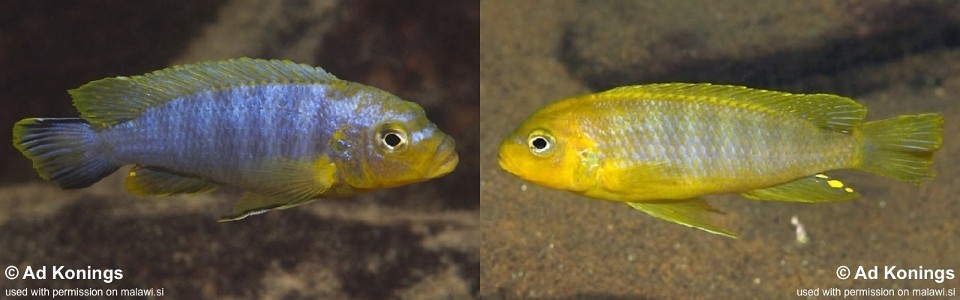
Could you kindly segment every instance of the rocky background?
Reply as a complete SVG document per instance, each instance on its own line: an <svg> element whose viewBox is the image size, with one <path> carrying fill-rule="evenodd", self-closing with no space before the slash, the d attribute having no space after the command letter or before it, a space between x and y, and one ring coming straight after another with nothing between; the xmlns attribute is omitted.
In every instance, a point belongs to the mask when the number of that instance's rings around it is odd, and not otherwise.
<svg viewBox="0 0 960 300"><path fill-rule="evenodd" d="M0 1L0 133L0 140L10 141L12 124L25 117L76 117L67 91L92 80L121 75L137 75L177 64L237 57L282 58L323 67L340 78L372 85L422 104L433 122L456 139L461 161L455 172L441 179L402 188L380 191L352 198L323 201L238 222L219 224L214 221L231 207L239 192L230 189L207 195L144 199L128 195L122 189L122 171L87 189L64 191L40 180L27 161L8 142L0 147L0 266L64 266L75 268L123 269L123 279L108 283L96 280L0 280L0 288L165 288L165 298L364 299L459 299L476 297L479 290L479 123L479 8L476 1L423 0L419 1L307 1L294 0L112 1Z"/></svg>
<svg viewBox="0 0 960 300"><path fill-rule="evenodd" d="M841 266L960 269L960 206L956 195L960 194L960 144L960 14L960 4L952 1L634 1L630 0L576 1L531 1L481 0L481 160L482 247L480 297L494 299L777 299L797 297L797 289L830 288L960 288L960 278L940 283L931 280L839 280L834 271ZM732 194L705 197L725 213L721 224L738 232L740 239L730 239L656 219L619 203L593 200L523 182L498 168L495 145L536 109L559 99L624 85L656 82L712 82L798 92L825 92L853 97L868 107L868 121L921 112L942 112L945 117L943 148L935 155L937 177L917 186L859 172L833 172L864 195L856 201L819 205L755 202ZM799 244L791 218L798 217L811 241Z"/></svg>

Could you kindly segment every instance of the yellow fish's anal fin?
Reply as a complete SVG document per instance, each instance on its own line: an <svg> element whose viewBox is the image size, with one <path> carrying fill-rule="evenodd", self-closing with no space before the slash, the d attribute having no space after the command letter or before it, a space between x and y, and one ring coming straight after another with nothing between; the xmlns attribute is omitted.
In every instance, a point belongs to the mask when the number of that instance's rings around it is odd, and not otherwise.
<svg viewBox="0 0 960 300"><path fill-rule="evenodd" d="M816 175L798 179L790 182L766 188L754 190L742 193L742 196L751 199L757 200L812 203L845 201L859 197L859 194L841 181L830 177L825 174L816 174Z"/></svg>
<svg viewBox="0 0 960 300"><path fill-rule="evenodd" d="M230 215L221 217L217 222L226 222L240 220L252 215L261 214L276 209L284 209L308 203L316 199L307 198L293 199L251 192L245 192L233 209Z"/></svg>
<svg viewBox="0 0 960 300"><path fill-rule="evenodd" d="M721 213L712 207L704 201L700 199L687 199L689 200L656 202L626 202L626 204L636 209L658 218L679 224L695 228L716 234L732 238L737 238L736 234L720 227L710 220L710 213Z"/></svg>
<svg viewBox="0 0 960 300"><path fill-rule="evenodd" d="M598 94L598 96L608 95L616 97L623 97L665 99L680 101L695 101L710 102L728 106L744 107L767 111L810 121L815 127L841 132L848 132L860 125L866 114L866 108L861 104L849 98L830 94L797 94L748 88L740 86L684 83L668 83L631 86L617 88Z"/></svg>
<svg viewBox="0 0 960 300"><path fill-rule="evenodd" d="M160 169L135 165L129 172L125 182L126 189L132 194L140 196L167 196L181 194L201 193L210 191L218 187L218 184L204 179L173 173Z"/></svg>

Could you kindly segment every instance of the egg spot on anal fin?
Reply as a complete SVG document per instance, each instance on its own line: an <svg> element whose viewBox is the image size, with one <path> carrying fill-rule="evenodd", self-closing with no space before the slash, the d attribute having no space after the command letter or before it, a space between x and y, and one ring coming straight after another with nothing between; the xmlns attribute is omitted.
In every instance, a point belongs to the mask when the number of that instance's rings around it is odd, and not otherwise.
<svg viewBox="0 0 960 300"><path fill-rule="evenodd" d="M844 185L841 181L833 179L834 180L828 180L827 182L830 187L835 188L842 188Z"/></svg>
<svg viewBox="0 0 960 300"><path fill-rule="evenodd" d="M802 178L782 184L770 187L748 191L741 194L747 198L757 200L792 202L804 202L811 203L845 201L861 196L851 188L846 186L842 181L831 178L824 174L817 174L812 176Z"/></svg>

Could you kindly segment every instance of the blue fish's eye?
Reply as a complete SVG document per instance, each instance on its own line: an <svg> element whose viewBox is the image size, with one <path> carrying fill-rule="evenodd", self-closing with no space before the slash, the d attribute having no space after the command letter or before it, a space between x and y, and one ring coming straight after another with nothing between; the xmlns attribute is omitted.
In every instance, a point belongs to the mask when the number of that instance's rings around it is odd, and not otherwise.
<svg viewBox="0 0 960 300"><path fill-rule="evenodd" d="M528 137L527 142L529 150L535 155L540 156L546 156L550 155L553 151L555 143L554 137L547 132L543 130L534 130Z"/></svg>
<svg viewBox="0 0 960 300"><path fill-rule="evenodd" d="M402 129L389 127L381 129L377 133L377 140L381 148L389 152L396 152L403 151L406 147L408 142L407 133Z"/></svg>

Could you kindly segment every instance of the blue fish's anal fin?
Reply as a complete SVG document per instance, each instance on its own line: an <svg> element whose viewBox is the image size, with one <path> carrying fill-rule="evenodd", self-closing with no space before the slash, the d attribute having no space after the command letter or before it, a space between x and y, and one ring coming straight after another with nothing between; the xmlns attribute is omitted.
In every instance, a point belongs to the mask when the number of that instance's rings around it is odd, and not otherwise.
<svg viewBox="0 0 960 300"><path fill-rule="evenodd" d="M204 179L188 176L166 171L158 168L144 167L136 165L129 172L125 182L125 186L129 192L136 195L143 196L167 196L181 194L187 194L208 192L218 187L218 184Z"/></svg>

